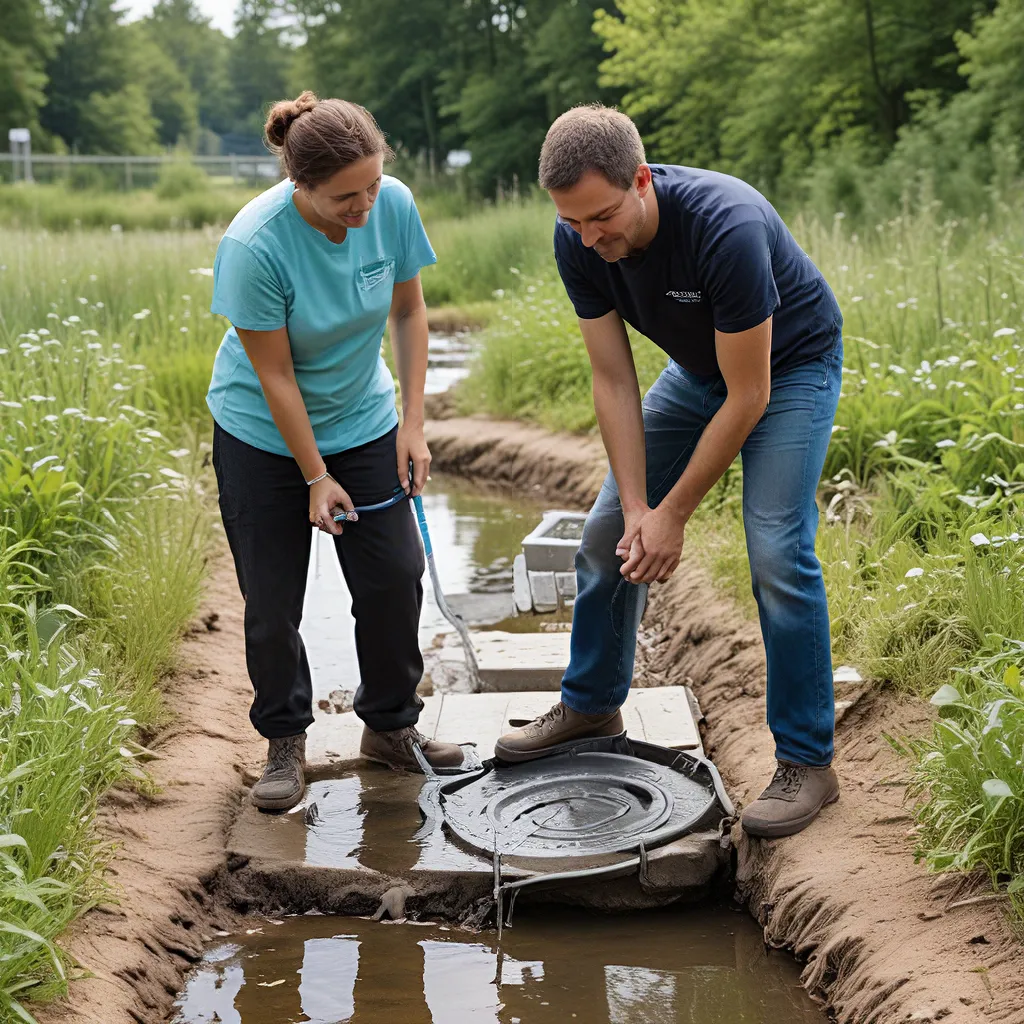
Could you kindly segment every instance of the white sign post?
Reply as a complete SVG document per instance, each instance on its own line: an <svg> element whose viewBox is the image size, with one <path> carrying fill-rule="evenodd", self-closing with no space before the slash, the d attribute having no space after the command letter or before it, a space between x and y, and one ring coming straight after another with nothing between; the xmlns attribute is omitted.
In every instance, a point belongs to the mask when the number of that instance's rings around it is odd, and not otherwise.
<svg viewBox="0 0 1024 1024"><path fill-rule="evenodd" d="M10 128L8 135L12 157L12 163L14 182L18 180L19 157L21 159L23 168L23 180L29 183L33 182L31 156L31 136L29 128Z"/></svg>

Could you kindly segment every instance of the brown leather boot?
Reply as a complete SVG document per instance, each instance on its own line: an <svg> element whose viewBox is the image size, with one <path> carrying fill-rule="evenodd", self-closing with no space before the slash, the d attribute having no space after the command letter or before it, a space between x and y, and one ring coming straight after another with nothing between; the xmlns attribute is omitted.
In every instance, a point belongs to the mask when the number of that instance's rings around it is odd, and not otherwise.
<svg viewBox="0 0 1024 1024"><path fill-rule="evenodd" d="M744 810L741 820L744 830L753 837L778 838L796 834L811 824L823 808L839 799L839 782L832 767L812 767L780 761L772 781L756 801Z"/></svg>
<svg viewBox="0 0 1024 1024"><path fill-rule="evenodd" d="M543 715L524 727L502 736L495 745L495 756L502 761L516 763L531 760L559 752L584 739L619 735L625 730L620 710L600 715L586 715L576 712L560 702Z"/></svg>
<svg viewBox="0 0 1024 1024"><path fill-rule="evenodd" d="M421 768L413 752L415 746L419 746L427 762L434 768L454 768L463 765L464 753L458 744L442 743L423 737L414 725L398 730L379 732L364 727L360 748L362 758L392 767L420 772Z"/></svg>
<svg viewBox="0 0 1024 1024"><path fill-rule="evenodd" d="M250 797L253 804L262 811L285 811L301 802L305 789L305 733L298 735L270 740L266 767L260 779L253 787Z"/></svg>

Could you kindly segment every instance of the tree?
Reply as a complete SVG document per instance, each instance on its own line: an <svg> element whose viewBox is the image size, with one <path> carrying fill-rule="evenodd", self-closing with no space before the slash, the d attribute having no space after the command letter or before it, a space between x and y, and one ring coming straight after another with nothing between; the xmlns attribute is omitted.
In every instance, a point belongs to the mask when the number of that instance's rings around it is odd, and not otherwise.
<svg viewBox="0 0 1024 1024"><path fill-rule="evenodd" d="M132 28L121 23L122 14L114 9L115 0L54 0L54 18L62 37L47 68L49 79L46 105L40 114L43 127L61 137L72 150L84 152L137 153L152 151L157 147L157 122L152 113L145 87L139 83L140 71L137 51L132 47Z"/></svg>
<svg viewBox="0 0 1024 1024"><path fill-rule="evenodd" d="M268 105L296 91L291 82L294 59L293 50L287 45L285 29L278 23L282 12L274 0L241 0L236 19L236 34L228 43L227 75L230 87L225 96L225 113L230 119L231 131L257 137L262 131Z"/></svg>
<svg viewBox="0 0 1024 1024"><path fill-rule="evenodd" d="M229 40L222 32L212 27L209 19L203 16L194 0L158 0L146 23L152 40L176 65L185 77L195 96L199 125L218 133L230 132L234 119L234 113L228 69Z"/></svg>
<svg viewBox="0 0 1024 1024"><path fill-rule="evenodd" d="M0 0L0 24L4 27L0 38L0 131L5 140L9 128L16 127L28 127L38 134L39 124L39 111L45 102L46 64L53 52L56 41L55 32L38 0Z"/></svg>

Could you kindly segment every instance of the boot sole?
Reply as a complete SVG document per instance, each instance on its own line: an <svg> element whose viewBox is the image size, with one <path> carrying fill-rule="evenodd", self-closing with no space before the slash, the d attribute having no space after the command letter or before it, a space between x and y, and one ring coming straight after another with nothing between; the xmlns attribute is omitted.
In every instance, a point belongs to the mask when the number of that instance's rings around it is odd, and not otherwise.
<svg viewBox="0 0 1024 1024"><path fill-rule="evenodd" d="M793 819L773 825L757 825L749 826L741 820L743 830L752 837L769 839L782 838L797 834L807 828L819 815L823 809L837 802L841 798L838 789L835 794L826 799L818 809L797 819Z"/></svg>
<svg viewBox="0 0 1024 1024"><path fill-rule="evenodd" d="M263 812L277 812L286 811L298 805L301 801L305 792L305 787L296 794L298 795L271 800L263 798L250 797L251 803L259 810Z"/></svg>
<svg viewBox="0 0 1024 1024"><path fill-rule="evenodd" d="M418 762L411 764L403 762L390 761L380 756L368 754L361 751L360 756L363 760L380 765L395 770L401 770L422 775L423 773ZM442 770L458 768L465 763L465 759L457 764L449 765L430 765L436 770Z"/></svg>
<svg viewBox="0 0 1024 1024"><path fill-rule="evenodd" d="M505 746L499 741L495 746L495 757L504 762L513 764L526 762L570 751L581 743L596 739L617 739L625 736L625 730L615 733L582 735L573 740L547 747L531 750L518 750Z"/></svg>

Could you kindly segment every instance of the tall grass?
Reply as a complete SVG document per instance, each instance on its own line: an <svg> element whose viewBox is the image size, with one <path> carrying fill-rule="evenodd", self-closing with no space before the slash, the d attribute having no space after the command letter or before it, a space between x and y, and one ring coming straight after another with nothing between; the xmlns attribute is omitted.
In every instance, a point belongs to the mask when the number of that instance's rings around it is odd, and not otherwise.
<svg viewBox="0 0 1024 1024"><path fill-rule="evenodd" d="M132 230L175 231L227 224L242 206L260 190L254 188L214 187L161 197L154 191L82 191L59 185L0 185L0 222L5 228L65 231L94 228Z"/></svg>
<svg viewBox="0 0 1024 1024"><path fill-rule="evenodd" d="M210 515L197 481L200 455L194 430L188 426L202 397L178 388L171 367L208 362L219 330L200 310L208 303L208 279L192 271L208 262L210 238L131 238L106 234L97 238L6 235L0 249L0 617L0 1019L31 1020L25 1004L63 990L64 957L53 943L70 921L104 893L98 869L106 854L92 828L97 799L112 785L144 779L138 763L146 730L161 718L158 683L172 663L175 645L198 600ZM202 298L195 307L185 285ZM142 362L152 355L157 374Z"/></svg>
<svg viewBox="0 0 1024 1024"><path fill-rule="evenodd" d="M924 697L955 679L963 692L954 717L943 718L932 740L910 746L916 759L922 856L934 867L983 867L1011 891L1019 911L1024 834L1019 830L1024 797L1019 785L1024 709L1017 686L973 670L1008 657L1020 659L1024 636L1024 209L1003 209L998 222L957 223L932 207L914 216L900 216L859 237L836 222L795 221L795 233L824 271L844 308L846 356L841 400L821 492L825 523L818 541L830 602L835 659L853 663L878 682ZM549 267L500 304L475 371L458 396L463 406L579 432L595 428L589 362L565 292ZM704 550L717 576L752 609L739 508L741 493L737 467L733 467L699 510L691 543ZM665 356L643 338L630 337L641 387L646 389L665 365ZM987 754L1005 747L1017 758L1009 794L992 779L1005 779L1011 766L988 763Z"/></svg>

